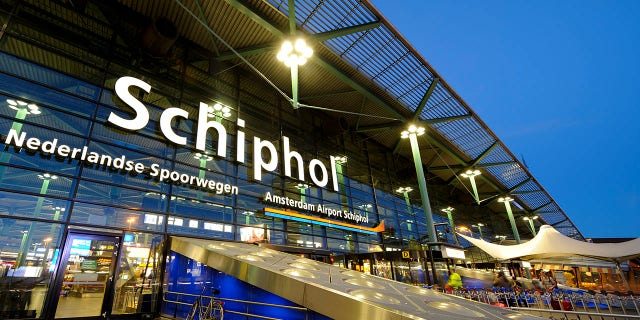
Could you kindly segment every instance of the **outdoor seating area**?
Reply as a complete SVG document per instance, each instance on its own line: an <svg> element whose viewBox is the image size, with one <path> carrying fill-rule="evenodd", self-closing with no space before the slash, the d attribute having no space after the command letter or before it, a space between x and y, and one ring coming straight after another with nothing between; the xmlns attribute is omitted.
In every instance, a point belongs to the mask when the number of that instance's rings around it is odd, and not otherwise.
<svg viewBox="0 0 640 320"><path fill-rule="evenodd" d="M560 288L545 292L537 290L515 290L508 288L465 288L447 292L460 297L501 307L513 309L537 315L550 315L555 317L565 314L559 317L564 319L571 315L570 319L593 319L594 315L598 320L605 316L609 319L635 319L640 318L640 296L631 291L625 292L615 292L611 293L603 290L599 292L588 290L564 289Z"/></svg>

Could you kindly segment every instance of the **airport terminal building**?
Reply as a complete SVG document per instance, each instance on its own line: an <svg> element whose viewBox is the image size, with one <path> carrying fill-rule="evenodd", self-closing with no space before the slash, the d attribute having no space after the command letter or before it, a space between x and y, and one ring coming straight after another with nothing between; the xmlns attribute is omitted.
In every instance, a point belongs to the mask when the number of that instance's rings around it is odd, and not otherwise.
<svg viewBox="0 0 640 320"><path fill-rule="evenodd" d="M358 1L295 1L295 9L286 0L138 1L0 0L0 231L0 318L136 318L157 313L183 318L193 298L207 286L220 289L231 319L250 319L255 313L288 319L336 319L328 310L291 299L299 293L293 289L283 292L280 283L314 268L317 260L357 273L344 275L356 279L359 272L414 285L437 282L436 272L461 259L465 244L456 239L450 207L455 207L455 222L473 228L470 232L488 239L501 235L512 236L504 205L495 196L512 196L517 228L525 239L533 232L521 217L539 215L536 224L550 224L563 233L581 240L582 235L541 185L444 81L370 3ZM313 50L306 64L293 67L278 60L280 45L289 35L302 36ZM251 277L258 261L278 257L283 251L305 258L261 280ZM412 123L423 124L427 133L417 139L402 139L402 132ZM366 300L372 290L383 290L362 280L344 281L370 290L345 289ZM482 173L476 180L462 175L470 168ZM304 285L313 286L314 275L308 275ZM394 301L373 295L382 304ZM266 305L278 305L277 311L266 310Z"/></svg>

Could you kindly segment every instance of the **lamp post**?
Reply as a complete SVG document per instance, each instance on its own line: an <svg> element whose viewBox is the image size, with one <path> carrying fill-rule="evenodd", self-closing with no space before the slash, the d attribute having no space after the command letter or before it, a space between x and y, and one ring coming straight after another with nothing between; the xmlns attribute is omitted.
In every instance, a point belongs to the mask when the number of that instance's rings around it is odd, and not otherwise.
<svg viewBox="0 0 640 320"><path fill-rule="evenodd" d="M298 183L296 186L297 189L299 189L300 195L300 200L301 202L305 202L306 200L306 191L309 187L309 185L304 183Z"/></svg>
<svg viewBox="0 0 640 320"><path fill-rule="evenodd" d="M292 105L294 109L298 109L298 67L306 63L306 61L313 55L313 51L306 43L303 39L299 38L293 42L289 40L284 41L277 55L277 59L282 62L291 69L292 89Z"/></svg>
<svg viewBox="0 0 640 320"><path fill-rule="evenodd" d="M479 224L475 224L471 226L474 227L478 228L479 233L480 237L481 240L483 238L482 229L482 227L485 225L482 223L477 223Z"/></svg>
<svg viewBox="0 0 640 320"><path fill-rule="evenodd" d="M407 207L407 208L409 215L413 216L415 215L413 212L408 194L410 192L414 190L410 187L400 187L395 191L402 194L405 200ZM411 231L411 225L412 221L408 220L407 221L408 230Z"/></svg>
<svg viewBox="0 0 640 320"><path fill-rule="evenodd" d="M334 156L336 167L336 173L338 180L339 185L338 187L339 191L338 191L340 195L342 204L347 207L347 200L345 186L345 182L343 172L343 166L347 161L347 157L345 156Z"/></svg>
<svg viewBox="0 0 640 320"><path fill-rule="evenodd" d="M478 205L480 204L479 197L475 180L475 177L481 174L481 172L480 171L476 169L472 170L473 169L468 169L468 170L461 174L461 176L462 176L469 179L474 193L474 197Z"/></svg>
<svg viewBox="0 0 640 320"><path fill-rule="evenodd" d="M511 207L510 202L514 200L514 199L508 196L504 196L506 197L501 197L497 200L500 202L503 202L505 206L511 226L513 234L517 244L521 243L520 237L518 232L514 218Z"/></svg>
<svg viewBox="0 0 640 320"><path fill-rule="evenodd" d="M19 251L18 255L16 259L16 264L15 266L16 270L25 263L28 247L27 244L30 232L30 230L23 230L22 233L22 237Z"/></svg>
<svg viewBox="0 0 640 320"><path fill-rule="evenodd" d="M506 239L506 236L502 235L495 235L495 239L498 239L500 244Z"/></svg>
<svg viewBox="0 0 640 320"><path fill-rule="evenodd" d="M414 125L410 125L408 129L401 132L401 138L405 139L408 138L410 142L414 163L416 170L417 177L423 208L426 217L428 236L429 242L437 242L433 218L427 190L425 177L422 165L421 157L417 137L425 133L425 127L418 127Z"/></svg>
<svg viewBox="0 0 640 320"><path fill-rule="evenodd" d="M207 116L210 118L215 118L215 122L221 123L222 118L229 118L231 115L231 110L230 108L219 103L215 103L213 106L209 106L207 110Z"/></svg>
<svg viewBox="0 0 640 320"><path fill-rule="evenodd" d="M532 216L527 216L523 217L523 220L528 221L531 231L534 237L536 236L536 232L534 224L534 220L537 220L538 218L537 214Z"/></svg>
<svg viewBox="0 0 640 320"><path fill-rule="evenodd" d="M15 120L24 120L27 115L36 115L41 114L39 107L35 104L29 103L19 100L11 99L6 99L7 107L16 111ZM8 163L11 156L11 152L3 152L0 156L0 163ZM11 128L17 132L15 133L20 133L23 124L17 121L13 121ZM6 167L2 166L0 168L0 180L3 176Z"/></svg>
<svg viewBox="0 0 640 320"><path fill-rule="evenodd" d="M453 231L453 236L455 241L458 246L460 245L459 241L455 232L455 225L453 219L452 213L455 209L449 206L449 207L441 209L441 211L446 213L448 218L450 227L454 232Z"/></svg>

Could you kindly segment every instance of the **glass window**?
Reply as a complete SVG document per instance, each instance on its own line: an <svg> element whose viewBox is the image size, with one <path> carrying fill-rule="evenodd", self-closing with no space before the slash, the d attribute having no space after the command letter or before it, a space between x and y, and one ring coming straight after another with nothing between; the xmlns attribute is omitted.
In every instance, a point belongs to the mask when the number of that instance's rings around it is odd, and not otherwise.
<svg viewBox="0 0 640 320"><path fill-rule="evenodd" d="M65 221L66 217L67 209L69 205L67 201L56 199L3 191L0 191L0 215L30 217L36 217L42 219L49 219L55 221Z"/></svg>
<svg viewBox="0 0 640 320"><path fill-rule="evenodd" d="M26 221L7 218L0 218L0 275L0 305L3 311L21 313L25 314L25 318L36 318L41 317L43 305L48 289L51 285L52 275L59 257L61 249L61 225L50 223Z"/></svg>
<svg viewBox="0 0 640 320"><path fill-rule="evenodd" d="M157 235L146 233L137 232L133 233L126 233L123 240L123 247L120 253L120 258L118 266L115 284L115 290L112 314L121 314L134 313L138 312L139 304L144 301L143 296L155 294L158 292L160 279L162 276L160 269L161 260L163 255L163 246L164 244L162 235ZM154 303L158 299L149 299Z"/></svg>
<svg viewBox="0 0 640 320"><path fill-rule="evenodd" d="M76 202L73 207L70 220L73 223L87 224L91 225L108 226L133 230L137 229L155 231L163 231L165 218L158 218L158 223L154 225L144 223L146 213L138 211L110 206L82 203Z"/></svg>

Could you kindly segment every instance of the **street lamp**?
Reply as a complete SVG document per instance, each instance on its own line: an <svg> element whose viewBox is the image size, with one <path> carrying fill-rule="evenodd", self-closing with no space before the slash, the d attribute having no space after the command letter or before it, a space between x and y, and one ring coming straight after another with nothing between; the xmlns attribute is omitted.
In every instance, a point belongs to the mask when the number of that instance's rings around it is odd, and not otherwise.
<svg viewBox="0 0 640 320"><path fill-rule="evenodd" d="M127 219L126 222L128 223L129 227L130 230L132 227L132 223L135 222L136 218L135 220L135 217L131 217Z"/></svg>
<svg viewBox="0 0 640 320"><path fill-rule="evenodd" d="M453 233L454 239L457 245L460 245L459 241L455 232L455 226L453 219L452 213L455 209L449 206L449 207L441 209L441 211L446 213L448 218L451 229L452 230L454 231Z"/></svg>
<svg viewBox="0 0 640 320"><path fill-rule="evenodd" d="M513 234L517 244L521 243L519 234L516 225L512 211L510 203L512 201L514 201L514 199L508 196L504 196L506 197L501 197L497 200L500 202L503 202L505 206L511 226Z"/></svg>
<svg viewBox="0 0 640 320"><path fill-rule="evenodd" d="M524 215L523 220L528 221L531 231L534 237L536 236L536 232L534 224L534 220L537 220L538 218L537 214L532 216L525 216Z"/></svg>
<svg viewBox="0 0 640 320"><path fill-rule="evenodd" d="M219 103L215 103L213 106L209 106L207 110L207 116L210 118L215 118L215 121L219 123L221 122L222 118L229 118L231 115L231 110L230 108Z"/></svg>
<svg viewBox="0 0 640 320"><path fill-rule="evenodd" d="M410 142L414 163L416 170L419 188L424 212L426 217L428 236L429 242L437 242L436 233L430 204L427 190L425 177L422 165L421 157L417 137L425 133L425 127L418 127L414 125L410 125L407 130L401 132L401 138L405 139L408 138Z"/></svg>
<svg viewBox="0 0 640 320"><path fill-rule="evenodd" d="M336 169L336 173L338 180L339 185L338 187L338 191L340 195L342 204L346 206L348 201L347 200L345 187L345 182L343 172L343 165L348 162L347 161L347 157L343 156L339 155L341 156L333 156L335 163Z"/></svg>
<svg viewBox="0 0 640 320"><path fill-rule="evenodd" d="M479 233L480 237L481 240L483 237L482 231L482 227L485 226L483 223L477 223L479 224L475 224L471 226L474 227L478 228Z"/></svg>
<svg viewBox="0 0 640 320"><path fill-rule="evenodd" d="M304 183L298 183L296 186L297 190L298 188L300 192L300 200L301 202L305 202L306 198L306 191L309 187L309 185Z"/></svg>
<svg viewBox="0 0 640 320"><path fill-rule="evenodd" d="M495 235L495 238L498 239L499 239L499 243L501 244L506 238L506 236L502 235Z"/></svg>
<svg viewBox="0 0 640 320"><path fill-rule="evenodd" d="M472 170L473 169L469 169L460 175L464 177L464 178L468 178L470 181L476 202L478 205L480 204L479 197L475 180L475 177L481 174L481 172L480 171L476 169Z"/></svg>
<svg viewBox="0 0 640 320"><path fill-rule="evenodd" d="M36 104L25 102L20 100L12 99L6 99L7 107L16 111L15 119L20 120L24 120L27 115L37 115L42 113L39 108ZM0 156L0 163L8 163L11 156L11 152L3 152ZM13 121L11 128L19 134L24 123L17 121ZM0 166L0 181L3 176L6 169L6 166Z"/></svg>
<svg viewBox="0 0 640 320"><path fill-rule="evenodd" d="M293 42L289 40L284 41L277 55L277 59L282 62L291 69L292 89L292 102L294 110L298 108L298 66L305 64L307 60L313 55L313 49L310 48L302 38L298 38Z"/></svg>

